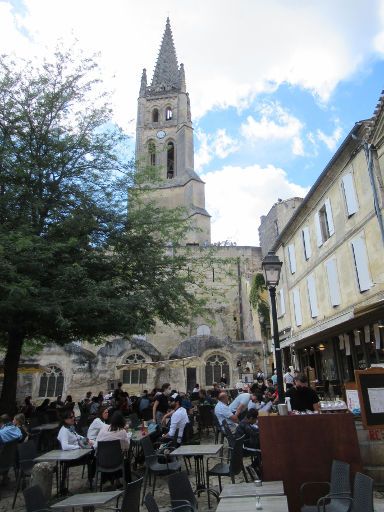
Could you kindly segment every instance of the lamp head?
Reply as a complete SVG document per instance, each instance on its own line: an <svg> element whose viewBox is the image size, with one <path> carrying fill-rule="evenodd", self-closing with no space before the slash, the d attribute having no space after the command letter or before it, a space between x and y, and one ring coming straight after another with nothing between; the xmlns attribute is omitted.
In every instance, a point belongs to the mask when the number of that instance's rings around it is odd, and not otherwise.
<svg viewBox="0 0 384 512"><path fill-rule="evenodd" d="M276 287L279 283L282 264L278 257L274 252L270 251L264 258L262 262L262 267L264 274L265 279L265 283L267 287Z"/></svg>

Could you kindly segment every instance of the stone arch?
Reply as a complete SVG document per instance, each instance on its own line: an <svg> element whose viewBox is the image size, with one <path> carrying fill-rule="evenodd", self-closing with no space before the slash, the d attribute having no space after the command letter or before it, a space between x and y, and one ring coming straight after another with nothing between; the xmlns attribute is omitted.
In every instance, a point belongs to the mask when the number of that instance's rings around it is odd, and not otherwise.
<svg viewBox="0 0 384 512"><path fill-rule="evenodd" d="M64 388L64 372L60 367L55 364L51 364L46 367L44 372L40 375L39 386L38 394L39 398L51 398L56 397L63 394Z"/></svg>
<svg viewBox="0 0 384 512"><path fill-rule="evenodd" d="M222 377L225 375L227 385L230 385L231 373L231 359L229 355L224 351L210 351L204 355L205 365L205 386L210 387L214 382L219 383Z"/></svg>
<svg viewBox="0 0 384 512"><path fill-rule="evenodd" d="M165 109L165 120L168 121L172 120L173 116L173 111L171 106L169 105L167 105Z"/></svg>
<svg viewBox="0 0 384 512"><path fill-rule="evenodd" d="M165 146L166 152L166 161L167 179L172 179L175 177L176 173L176 145L173 139L168 139Z"/></svg>
<svg viewBox="0 0 384 512"><path fill-rule="evenodd" d="M121 379L123 383L128 385L147 384L148 378L148 371L146 367L140 368L139 366L136 368L131 368L123 369L121 375ZM151 359L141 351L136 349L132 349L125 353L121 360L121 364L131 364L129 363L140 365L140 363L143 363L151 361Z"/></svg>
<svg viewBox="0 0 384 512"><path fill-rule="evenodd" d="M154 123L158 123L159 121L159 110L156 106L152 111L152 122Z"/></svg>

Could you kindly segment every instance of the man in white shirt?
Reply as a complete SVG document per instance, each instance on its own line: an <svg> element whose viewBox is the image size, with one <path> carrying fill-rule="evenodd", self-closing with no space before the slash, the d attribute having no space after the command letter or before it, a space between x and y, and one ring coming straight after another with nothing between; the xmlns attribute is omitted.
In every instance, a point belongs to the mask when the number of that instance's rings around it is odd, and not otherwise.
<svg viewBox="0 0 384 512"><path fill-rule="evenodd" d="M228 425L231 429L231 430L235 430L236 426L239 421L237 416L233 413L232 409L228 404L229 400L226 392L221 392L218 397L218 402L215 407L214 411L217 418L221 426L224 419L227 421Z"/></svg>
<svg viewBox="0 0 384 512"><path fill-rule="evenodd" d="M252 394L248 392L248 388L243 388L243 392L238 395L233 401L230 405L230 407L233 413L238 417L242 414L246 412L249 403L251 399Z"/></svg>
<svg viewBox="0 0 384 512"><path fill-rule="evenodd" d="M170 406L173 411L171 417L169 433L163 435L163 439L173 439L177 429L178 431L177 443L181 444L185 427L189 422L188 414L185 408L181 406L182 398L176 393L170 397Z"/></svg>

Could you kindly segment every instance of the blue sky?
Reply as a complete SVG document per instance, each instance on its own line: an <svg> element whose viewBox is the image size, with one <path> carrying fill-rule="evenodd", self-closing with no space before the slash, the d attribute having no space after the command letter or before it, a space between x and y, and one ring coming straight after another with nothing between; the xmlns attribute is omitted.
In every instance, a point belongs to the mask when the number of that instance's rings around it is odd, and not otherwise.
<svg viewBox="0 0 384 512"><path fill-rule="evenodd" d="M236 0L146 0L4 0L0 0L0 45L3 52L24 56L49 54L59 38L70 48L76 38L78 47L89 53L100 52L100 64L106 87L112 91L116 122L134 137L136 104L142 68L146 67L151 78L165 25L165 19L169 14L179 62L184 62L195 131L195 168L206 182L206 207L212 215L212 241L229 239L243 245L258 244L257 229L261 215L266 214L277 199L305 195L356 121L371 117L384 84L384 0Z"/></svg>

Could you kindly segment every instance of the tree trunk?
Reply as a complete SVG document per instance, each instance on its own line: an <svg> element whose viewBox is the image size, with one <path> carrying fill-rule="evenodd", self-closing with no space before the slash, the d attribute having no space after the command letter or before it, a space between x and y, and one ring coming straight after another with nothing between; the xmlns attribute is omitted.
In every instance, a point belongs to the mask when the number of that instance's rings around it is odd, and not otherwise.
<svg viewBox="0 0 384 512"><path fill-rule="evenodd" d="M17 329L13 329L9 331L8 339L8 343L6 355L4 361L4 373L3 386L0 401L0 413L14 414L17 408L16 403L17 381L18 369L24 338L23 333Z"/></svg>

